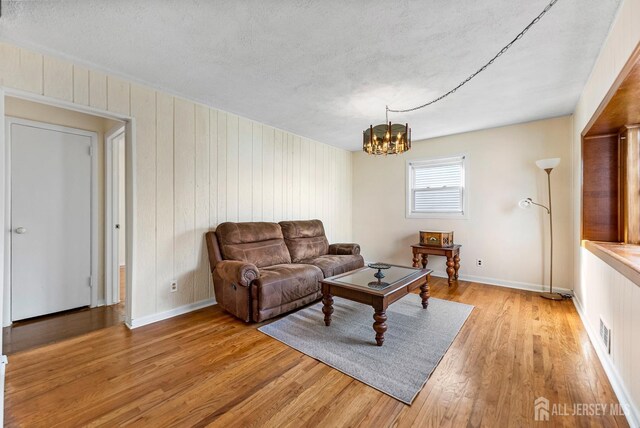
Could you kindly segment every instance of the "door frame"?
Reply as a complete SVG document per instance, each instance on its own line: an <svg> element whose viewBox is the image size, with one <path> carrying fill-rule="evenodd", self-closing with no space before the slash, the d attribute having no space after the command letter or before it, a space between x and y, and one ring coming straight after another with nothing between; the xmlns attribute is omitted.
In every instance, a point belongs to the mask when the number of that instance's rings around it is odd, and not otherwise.
<svg viewBox="0 0 640 428"><path fill-rule="evenodd" d="M136 284L136 253L134 245L137 235L136 172L136 121L134 117L129 116L40 95L21 90L0 86L0 139L0 171L5 167L6 161L5 154L6 138L4 120L4 108L6 96L23 99L83 113L124 122L126 131L125 139L126 213L125 219L126 247L126 263L127 267L126 282L125 315L125 324L132 329L133 290ZM0 245L0 279L4 280L7 269L5 263L5 252L8 232L5 228L5 233L1 233L2 245ZM0 201L4 201L6 189L5 174L0 174ZM5 225L5 210L0 209L0 224ZM4 295L0 292L0 316L4 307ZM2 338L0 334L0 346L2 343Z"/></svg>
<svg viewBox="0 0 640 428"><path fill-rule="evenodd" d="M96 132L89 131L9 116L5 116L5 229L7 233L7 239L5 239L5 266L11 266L12 253L11 249L12 239L12 202L11 187L12 183L11 164L11 125L15 124L42 129L82 136L90 138L91 161L90 176L90 270L90 306L95 307L99 305L98 296L98 256L99 252L98 239L98 166L97 160L98 136ZM11 305L12 285L11 269L7 268L5 273L4 290L4 313L3 326L9 326L12 322L12 309Z"/></svg>
<svg viewBox="0 0 640 428"><path fill-rule="evenodd" d="M119 231L115 226L122 223L124 219L120 219L118 210L120 193L119 186L115 184L119 177L114 174L115 169L120 170L119 157L114 157L114 141L122 134L126 135L126 130L124 125L115 127L105 134L105 237L105 305L112 305L120 302L119 251L120 240Z"/></svg>

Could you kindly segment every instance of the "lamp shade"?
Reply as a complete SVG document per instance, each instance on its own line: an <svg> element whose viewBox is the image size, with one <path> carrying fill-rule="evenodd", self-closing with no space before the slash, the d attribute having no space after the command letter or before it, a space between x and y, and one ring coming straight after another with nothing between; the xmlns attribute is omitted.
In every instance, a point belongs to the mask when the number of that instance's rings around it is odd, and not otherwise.
<svg viewBox="0 0 640 428"><path fill-rule="evenodd" d="M552 169L559 165L560 161L560 158L547 158L549 159L544 159L538 160L535 162L537 166L541 169L545 170L548 169Z"/></svg>

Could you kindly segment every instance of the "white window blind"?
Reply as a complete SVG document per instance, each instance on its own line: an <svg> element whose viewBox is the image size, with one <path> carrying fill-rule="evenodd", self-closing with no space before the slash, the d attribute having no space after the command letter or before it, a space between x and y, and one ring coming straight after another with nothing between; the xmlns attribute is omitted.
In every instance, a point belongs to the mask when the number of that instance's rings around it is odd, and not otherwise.
<svg viewBox="0 0 640 428"><path fill-rule="evenodd" d="M411 162L409 166L411 205L411 213L420 214L434 213L439 214L464 214L464 168L465 157L461 157L415 162Z"/></svg>

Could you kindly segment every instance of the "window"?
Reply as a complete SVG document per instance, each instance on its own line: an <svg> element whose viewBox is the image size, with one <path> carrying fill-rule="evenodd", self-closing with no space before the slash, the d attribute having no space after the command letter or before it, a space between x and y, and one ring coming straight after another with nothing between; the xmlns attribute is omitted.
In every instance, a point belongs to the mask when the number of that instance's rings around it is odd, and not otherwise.
<svg viewBox="0 0 640 428"><path fill-rule="evenodd" d="M407 163L407 181L408 185L407 194L407 217L453 217L464 218L466 206L465 181L465 155L456 157L417 161L411 161Z"/></svg>

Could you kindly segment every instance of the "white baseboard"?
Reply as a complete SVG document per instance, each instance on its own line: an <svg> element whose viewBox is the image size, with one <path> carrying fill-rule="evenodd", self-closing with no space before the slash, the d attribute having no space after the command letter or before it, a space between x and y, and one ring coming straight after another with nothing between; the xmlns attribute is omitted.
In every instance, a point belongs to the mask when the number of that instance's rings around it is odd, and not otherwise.
<svg viewBox="0 0 640 428"><path fill-rule="evenodd" d="M216 304L216 299L207 299L201 301L185 305L162 312L145 316L131 320L131 323L126 324L128 328L133 329L184 314Z"/></svg>
<svg viewBox="0 0 640 428"><path fill-rule="evenodd" d="M600 341L599 337L591 327L584 312L582 305L578 298L575 295L573 299L574 304L592 344L618 399L625 409L625 415L629 424L632 428L636 428L640 427L640 411L634 406L626 387L617 370Z"/></svg>
<svg viewBox="0 0 640 428"><path fill-rule="evenodd" d="M4 427L4 399L6 368L8 363L8 359L6 355L2 355L0 358L0 402L3 406L0 406L0 425Z"/></svg>
<svg viewBox="0 0 640 428"><path fill-rule="evenodd" d="M537 292L548 291L548 286L540 284L521 282L498 279L486 277L463 275L459 275L460 280L480 283L510 288ZM573 295L573 291L565 288L554 287L554 291L564 294L569 294ZM445 271L438 271L434 270L432 276L445 278L449 278Z"/></svg>

